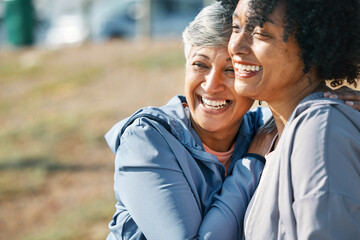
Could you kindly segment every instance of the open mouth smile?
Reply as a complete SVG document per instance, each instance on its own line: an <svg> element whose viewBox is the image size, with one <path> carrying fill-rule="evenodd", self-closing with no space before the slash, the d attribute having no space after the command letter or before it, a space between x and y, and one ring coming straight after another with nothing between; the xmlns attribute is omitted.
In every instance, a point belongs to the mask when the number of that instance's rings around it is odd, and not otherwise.
<svg viewBox="0 0 360 240"><path fill-rule="evenodd" d="M241 77L251 77L255 75L261 71L263 69L262 66L254 65L247 65L238 63L234 63L234 67L236 76Z"/></svg>
<svg viewBox="0 0 360 240"><path fill-rule="evenodd" d="M211 110L218 110L226 107L230 102L230 100L223 100L219 101L209 100L203 97L202 96L201 101L205 107Z"/></svg>

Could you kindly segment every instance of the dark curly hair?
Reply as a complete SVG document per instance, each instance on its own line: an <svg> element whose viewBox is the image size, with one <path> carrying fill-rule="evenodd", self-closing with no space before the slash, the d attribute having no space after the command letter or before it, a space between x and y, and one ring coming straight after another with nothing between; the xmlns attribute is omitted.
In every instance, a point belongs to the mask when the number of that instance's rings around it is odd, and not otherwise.
<svg viewBox="0 0 360 240"><path fill-rule="evenodd" d="M301 49L301 56L305 65L304 71L306 74L313 66L317 69L320 79L325 80L331 80L331 86L335 87L343 84L344 80L356 87L360 71L360 0L348 0L344 1L338 0L250 0L249 7L250 7L248 27L250 30L255 26L262 26L279 3L286 5L286 12L283 21L283 25L284 31L283 40L287 41L288 37L294 35ZM234 11L239 0L221 0L223 6Z"/></svg>

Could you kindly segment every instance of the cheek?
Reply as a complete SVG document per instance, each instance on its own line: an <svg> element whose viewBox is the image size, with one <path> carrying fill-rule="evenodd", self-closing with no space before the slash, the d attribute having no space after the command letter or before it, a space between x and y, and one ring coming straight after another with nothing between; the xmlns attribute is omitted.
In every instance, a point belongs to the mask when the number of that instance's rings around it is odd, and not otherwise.
<svg viewBox="0 0 360 240"><path fill-rule="evenodd" d="M192 90L193 90L194 86L195 84L196 86L196 77L193 73L189 72L186 72L185 79L185 91L188 92Z"/></svg>
<svg viewBox="0 0 360 240"><path fill-rule="evenodd" d="M293 73L293 78L295 78L303 74L304 65L302 60L299 56L299 55L298 51L294 51L290 49L286 49L285 48L284 53L285 58L283 64L283 68L285 68L288 73L289 71L292 75Z"/></svg>
<svg viewBox="0 0 360 240"><path fill-rule="evenodd" d="M190 72L186 72L185 81L185 85L184 90L185 88L185 96L187 100L189 105L193 105L194 101L194 97L195 91L198 85L199 85L198 76L196 76L196 74Z"/></svg>
<svg viewBox="0 0 360 240"><path fill-rule="evenodd" d="M248 110L250 109L254 102L254 100L249 98L244 97L240 97L237 99L238 103L237 108L235 112L237 116L239 119L243 117Z"/></svg>
<svg viewBox="0 0 360 240"><path fill-rule="evenodd" d="M293 49L285 48L279 48L274 52L270 51L270 50L266 52L266 56L269 61L271 61L267 63L271 64L272 68L272 73L274 69L276 73L277 71L279 75L284 76L284 74L293 74L301 70L303 65L298 53L298 51L294 51Z"/></svg>
<svg viewBox="0 0 360 240"><path fill-rule="evenodd" d="M301 50L300 48L293 38L291 38L287 44L283 44L286 46L283 46L281 53L282 56L283 54L284 62L286 63L287 67L294 69L300 69L302 70L304 66L303 61L301 57Z"/></svg>

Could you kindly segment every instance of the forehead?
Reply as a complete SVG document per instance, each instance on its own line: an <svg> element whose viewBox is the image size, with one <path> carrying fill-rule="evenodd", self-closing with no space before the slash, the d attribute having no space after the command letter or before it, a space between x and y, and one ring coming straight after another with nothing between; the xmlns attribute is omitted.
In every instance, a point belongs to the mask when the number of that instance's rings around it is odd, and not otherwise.
<svg viewBox="0 0 360 240"><path fill-rule="evenodd" d="M230 57L227 47L223 46L192 46L190 52L190 58L198 57L202 57L207 58L209 59L219 55L221 55L225 57Z"/></svg>
<svg viewBox="0 0 360 240"><path fill-rule="evenodd" d="M239 0L236 8L234 14L234 16L238 16L238 17L245 14L245 13L249 11L249 6L250 0Z"/></svg>
<svg viewBox="0 0 360 240"><path fill-rule="evenodd" d="M270 6L268 6L264 3L261 1L244 0L240 0L233 14L233 17L239 19L243 21L248 21L250 17L252 19L256 19L260 22L260 19L265 19L267 20L263 23L267 23L272 24L279 27L282 27L283 20L285 16L286 8L285 4L278 0L275 4L274 10L271 12L267 12L267 11ZM253 9L249 7L252 6L256 7L256 9ZM249 5L253 3L255 3L255 5Z"/></svg>

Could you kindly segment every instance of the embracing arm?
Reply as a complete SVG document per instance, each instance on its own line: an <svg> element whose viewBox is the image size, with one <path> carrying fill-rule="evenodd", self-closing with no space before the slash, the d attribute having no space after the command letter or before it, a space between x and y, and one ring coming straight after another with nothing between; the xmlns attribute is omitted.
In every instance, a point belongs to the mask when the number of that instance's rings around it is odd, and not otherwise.
<svg viewBox="0 0 360 240"><path fill-rule="evenodd" d="M182 239L191 239L196 237L198 228L202 219L201 213L199 207L175 157L162 135L154 128L148 124L144 124L141 119L137 119L132 125L128 127L122 137L121 142L116 154L115 189L128 213L128 217L133 221L132 225L136 225L147 239ZM112 234L118 239L125 239L127 227L124 222L119 222L117 226L112 229ZM117 230L122 228L122 232Z"/></svg>
<svg viewBox="0 0 360 240"><path fill-rule="evenodd" d="M200 235L206 235L210 239L240 239L243 232L243 222L246 210L251 198L257 187L265 162L264 156L268 151L276 133L276 127L272 117L263 126L259 128L248 149L248 153L244 158L237 161L234 167L232 174L227 177L224 182L222 187L221 194L215 196L215 200L210 210L204 218L203 224L200 228ZM226 226L222 226L217 223L215 219L221 219L226 222ZM223 228L222 236L217 235L218 232L221 232L219 228Z"/></svg>
<svg viewBox="0 0 360 240"><path fill-rule="evenodd" d="M239 160L235 164L232 174L225 179L222 189L221 194L215 196L215 200L212 207L204 218L203 225L200 227L199 234L207 237L204 239L240 239L243 231L243 221L247 207L254 192L258 184L264 165L264 163L251 155L249 155ZM223 225L219 224L221 220L224 224Z"/></svg>
<svg viewBox="0 0 360 240"><path fill-rule="evenodd" d="M115 191L118 196L118 206L120 201L126 213L120 222L120 213L116 216L111 228L112 239L145 239L170 239L233 239L241 230L243 215L250 198L256 187L263 165L260 161L250 157L239 160L233 171L236 177L226 177L226 186L206 215L204 220L198 203L178 163L163 136L159 131L148 125L138 123L129 127L124 134L116 156Z"/></svg>

